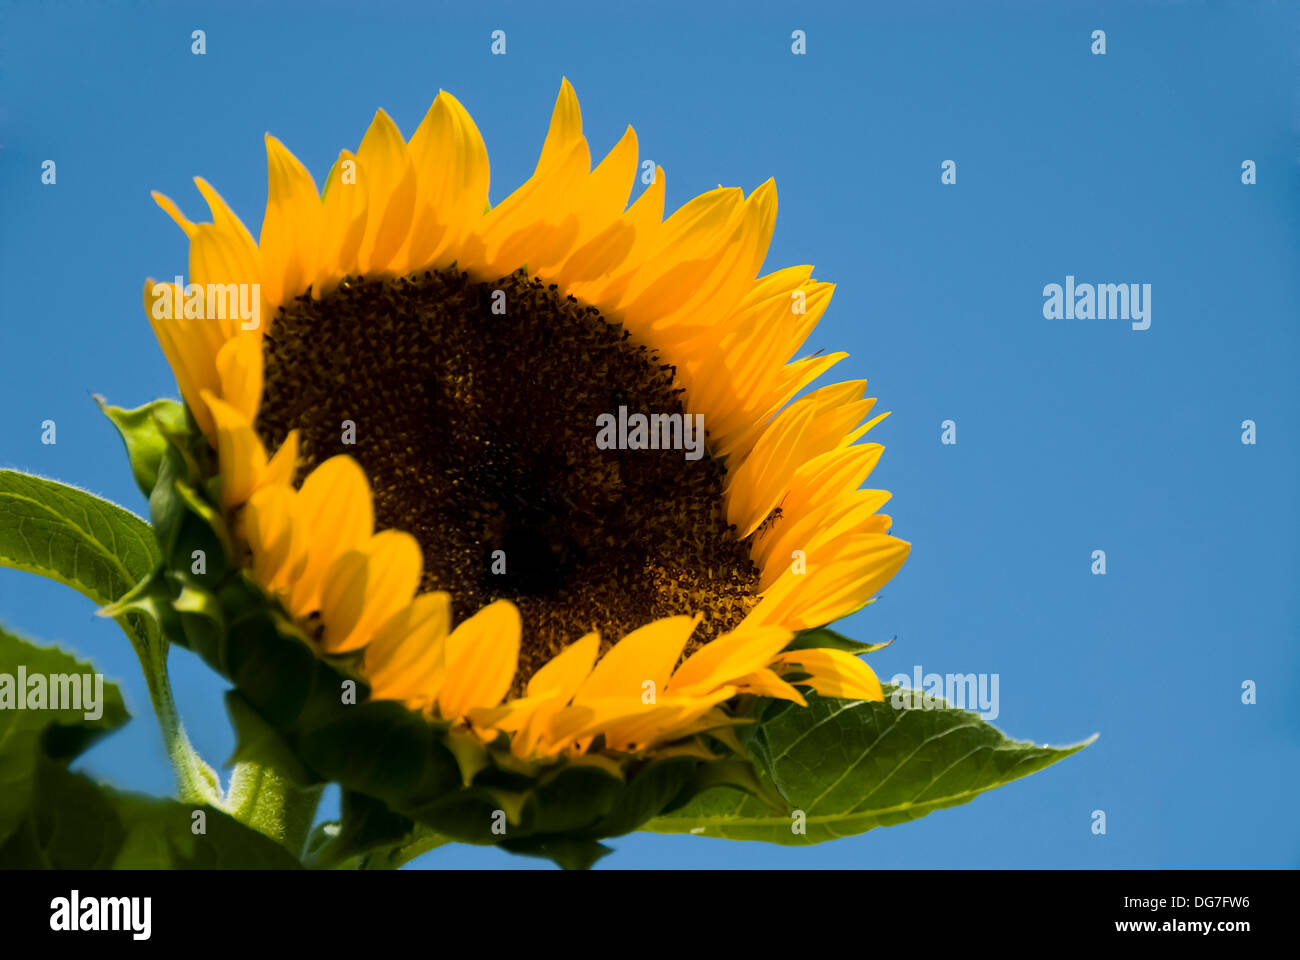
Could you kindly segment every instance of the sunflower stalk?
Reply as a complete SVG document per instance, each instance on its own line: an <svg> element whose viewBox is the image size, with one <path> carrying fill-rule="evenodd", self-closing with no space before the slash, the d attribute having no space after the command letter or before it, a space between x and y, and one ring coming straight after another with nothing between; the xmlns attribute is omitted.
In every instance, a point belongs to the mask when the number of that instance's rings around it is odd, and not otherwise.
<svg viewBox="0 0 1300 960"><path fill-rule="evenodd" d="M323 792L323 786L299 787L272 766L252 761L243 761L235 764L224 806L232 817L278 842L296 857L301 857Z"/></svg>
<svg viewBox="0 0 1300 960"><path fill-rule="evenodd" d="M160 729L166 753L176 778L177 798L184 803L223 805L220 783L217 773L200 755L190 741L180 718L172 692L167 665L169 644L163 636L153 643L132 634L131 641L144 675L151 704Z"/></svg>
<svg viewBox="0 0 1300 960"><path fill-rule="evenodd" d="M199 754L190 741L177 712L164 667L161 683L150 681L148 685L152 705L161 730L166 753L175 773L177 784L177 798L183 802L219 804L221 796L218 778L215 771Z"/></svg>

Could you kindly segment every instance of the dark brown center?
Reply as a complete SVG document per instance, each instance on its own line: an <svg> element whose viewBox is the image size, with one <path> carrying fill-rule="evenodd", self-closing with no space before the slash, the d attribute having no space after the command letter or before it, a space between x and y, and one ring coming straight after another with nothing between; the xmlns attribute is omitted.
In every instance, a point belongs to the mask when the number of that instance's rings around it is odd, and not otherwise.
<svg viewBox="0 0 1300 960"><path fill-rule="evenodd" d="M300 430L303 458L300 475L331 456L348 453L362 465L372 485L378 529L405 529L420 541L425 564L422 588L450 591L457 623L494 599L510 599L522 612L524 635L516 691L548 659L589 630L600 629L604 646L656 618L683 613L706 615L692 647L738 624L755 602L758 573L721 511L725 467L706 453L690 460L686 434L669 429L687 419L671 367L594 309L520 273L482 283L452 268L383 282L348 279L321 301L302 296L282 307L264 341L265 385L257 431L272 450L294 429ZM676 449L604 449L596 442L600 428L618 420L621 407L626 412L628 448L638 444L635 415L669 415L654 422L665 441L677 437Z"/></svg>

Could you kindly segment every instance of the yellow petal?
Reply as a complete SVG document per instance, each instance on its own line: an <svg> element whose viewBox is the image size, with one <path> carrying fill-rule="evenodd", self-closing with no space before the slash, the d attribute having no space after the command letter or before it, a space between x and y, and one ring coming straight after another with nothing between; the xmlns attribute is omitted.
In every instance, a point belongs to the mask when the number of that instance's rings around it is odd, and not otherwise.
<svg viewBox="0 0 1300 960"><path fill-rule="evenodd" d="M259 240L263 292L271 307L277 306L302 293L314 277L317 266L317 246L320 240L322 217L322 204L312 176L298 159L277 139L268 133L266 137L268 172L268 198Z"/></svg>
<svg viewBox="0 0 1300 960"><path fill-rule="evenodd" d="M791 508L787 516L785 505L779 523L773 527L771 533L751 550L751 558L763 570L758 587L760 592L767 590L788 568L795 551L801 551L805 562L815 557L820 558L826 547L850 535L864 531L873 514L890 499L890 492L881 490L856 490L809 510L797 511Z"/></svg>
<svg viewBox="0 0 1300 960"><path fill-rule="evenodd" d="M846 651L835 649L806 649L786 652L778 656L775 662L785 666L797 665L804 672L810 674L809 679L796 681L810 686L820 694L830 697L860 700L883 701L883 690L873 670L862 660Z"/></svg>
<svg viewBox="0 0 1300 960"><path fill-rule="evenodd" d="M214 225L230 237L239 249L241 259L256 264L256 246L246 226L213 187L201 177L194 177L194 183L209 206Z"/></svg>
<svg viewBox="0 0 1300 960"><path fill-rule="evenodd" d="M496 601L459 625L447 639L447 673L438 697L439 712L446 719L459 719L476 707L494 707L506 696L512 683L518 662L521 622L517 609L507 601Z"/></svg>
<svg viewBox="0 0 1300 960"><path fill-rule="evenodd" d="M810 557L807 572L799 574L787 569L776 581L746 618L745 624L781 624L795 631L818 627L841 618L865 605L885 583L899 571L910 551L910 543L888 535L858 531L843 537L839 542L821 547Z"/></svg>
<svg viewBox="0 0 1300 960"><path fill-rule="evenodd" d="M376 631L364 654L364 671L374 699L400 699L414 709L424 709L436 699L445 668L445 641L449 631L451 612L450 595L444 592L432 592L419 595L406 607L393 616Z"/></svg>
<svg viewBox="0 0 1300 960"><path fill-rule="evenodd" d="M599 633L591 632L567 647L545 664L530 679L525 692L530 696L549 694L555 695L567 703L591 673L599 647Z"/></svg>
<svg viewBox="0 0 1300 960"><path fill-rule="evenodd" d="M574 199L574 208L578 212L582 225L576 242L582 243L604 230L623 214L636 177L638 161L638 142L634 129L629 125L621 139L587 178L582 188L581 196Z"/></svg>
<svg viewBox="0 0 1300 960"><path fill-rule="evenodd" d="M273 484L264 486L255 492L245 506L241 519L243 537L251 552L254 579L270 592L278 592L287 587L289 567L292 558L294 529L293 516L294 491L287 485Z"/></svg>
<svg viewBox="0 0 1300 960"><path fill-rule="evenodd" d="M468 713L469 722L488 740L494 739L494 732L499 731L516 734L528 721L538 707L544 704L554 702L555 698L551 693L510 700L495 707L474 707Z"/></svg>
<svg viewBox="0 0 1300 960"><path fill-rule="evenodd" d="M295 504L295 520L302 532L298 549L304 558L303 571L291 588L290 609L296 616L305 616L319 608L321 580L337 558L365 543L372 533L374 522L369 485L362 468L349 456L336 456L320 464L307 477L298 493Z"/></svg>
<svg viewBox="0 0 1300 960"><path fill-rule="evenodd" d="M535 171L541 173L562 162L563 158L577 141L583 138L580 107L574 89L567 78L562 78L561 85L553 110L550 126Z"/></svg>
<svg viewBox="0 0 1300 960"><path fill-rule="evenodd" d="M188 237L192 238L196 230L196 224L191 221L183 215L175 203L168 197L157 191L151 191L151 196L155 201L173 220L184 231Z"/></svg>
<svg viewBox="0 0 1300 960"><path fill-rule="evenodd" d="M358 164L365 169L369 213L358 256L358 267L363 273L384 272L393 267L396 254L403 248L411 228L417 194L416 175L404 140L392 119L381 108L376 114L357 152Z"/></svg>
<svg viewBox="0 0 1300 960"><path fill-rule="evenodd" d="M422 556L419 544L411 534L394 530L387 530L373 536L359 549L346 552L328 570L322 582L320 613L324 628L321 646L328 652L339 653L357 649L369 642L374 630L409 604L418 587L422 571Z"/></svg>
<svg viewBox="0 0 1300 960"><path fill-rule="evenodd" d="M299 434L296 429L291 430L280 447L270 458L264 476L264 483L278 483L288 486L292 485L297 471L299 448Z"/></svg>
<svg viewBox="0 0 1300 960"><path fill-rule="evenodd" d="M331 290L343 276L360 272L357 265L359 251L370 217L368 193L364 185L368 180L368 174L360 160L349 151L343 149L326 179L322 200L322 229L315 273L311 283L314 296L318 298Z"/></svg>
<svg viewBox="0 0 1300 960"><path fill-rule="evenodd" d="M176 306L183 302L182 288L173 283L156 283L151 279L146 281L144 289L144 301L146 312L159 343L175 377L183 398L190 408L200 428L209 441L215 443L215 429L211 415L202 399L202 392L219 390L219 379L215 365L216 351L201 339L189 336L183 319L175 316Z"/></svg>
<svg viewBox="0 0 1300 960"><path fill-rule="evenodd" d="M239 333L225 343L217 354L216 364L221 384L221 397L234 408L250 423L255 422L258 413L263 385L263 359L261 337L251 333Z"/></svg>
<svg viewBox="0 0 1300 960"><path fill-rule="evenodd" d="M258 313L244 320L238 308L244 303L253 306L253 289L256 284L260 295L260 269L255 248L250 252L236 237L212 224L199 224L191 241L189 254L190 282L200 286L204 293L203 319L220 343L233 336L248 324L247 330L260 330L262 302L259 295L255 305Z"/></svg>
<svg viewBox="0 0 1300 960"><path fill-rule="evenodd" d="M728 479L725 497L727 518L738 527L737 536L746 537L754 532L778 504L786 489L786 484L798 466L808 458L804 441L814 427L814 409L809 405L791 405L756 444L754 451Z"/></svg>
<svg viewBox="0 0 1300 960"><path fill-rule="evenodd" d="M625 307L641 301L643 305L656 304L666 310L670 304L680 303L692 293L692 289L674 289L664 279L669 273L680 272L684 263L710 261L720 255L743 214L744 194L737 188L720 187L690 200L665 221L655 233L653 247L646 251L646 266L638 272L623 296L622 303ZM649 294L652 288L658 289L658 294Z"/></svg>
<svg viewBox="0 0 1300 960"><path fill-rule="evenodd" d="M451 94L441 90L407 146L417 178L417 213L412 230L407 257L410 270L420 269L462 236L473 223L481 218L488 201L489 171L488 154L480 133L467 111Z"/></svg>
<svg viewBox="0 0 1300 960"><path fill-rule="evenodd" d="M684 661L673 675L667 691L674 696L681 695L703 694L766 666L792 639L793 633L781 626L745 630L737 630L707 643Z"/></svg>
<svg viewBox="0 0 1300 960"><path fill-rule="evenodd" d="M645 694L651 692L657 697L666 691L671 672L700 618L682 615L664 618L634 630L619 641L601 658L574 698L575 705L599 698L624 697L640 699Z"/></svg>
<svg viewBox="0 0 1300 960"><path fill-rule="evenodd" d="M250 422L237 410L211 392L204 391L203 398L214 419L217 435L217 450L221 481L222 509L229 510L246 502L257 487L266 466L266 453Z"/></svg>
<svg viewBox="0 0 1300 960"><path fill-rule="evenodd" d="M603 733L608 749L631 752L644 750L658 743L679 738L682 731L722 702L734 696L736 692L734 687L727 686L700 697L670 697L644 709L641 713L595 729L589 728L586 733Z"/></svg>
<svg viewBox="0 0 1300 960"><path fill-rule="evenodd" d="M807 706L806 699L795 687L785 681L774 671L766 667L752 673L735 679L734 684L738 693L746 693L769 698L789 700L801 706Z"/></svg>

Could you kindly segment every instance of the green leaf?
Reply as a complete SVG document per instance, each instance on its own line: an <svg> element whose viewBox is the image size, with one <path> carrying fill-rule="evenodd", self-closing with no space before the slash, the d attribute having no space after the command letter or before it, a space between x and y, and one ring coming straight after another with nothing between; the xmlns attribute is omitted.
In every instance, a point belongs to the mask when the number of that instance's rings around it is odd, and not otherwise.
<svg viewBox="0 0 1300 960"><path fill-rule="evenodd" d="M216 776L193 751L176 714L166 673L168 644L159 620L171 610L160 608L148 595L134 596L144 589L162 558L151 526L127 510L75 487L11 470L0 470L0 565L48 577L73 588L105 608L126 632L142 665L170 759L177 771L179 785L186 798L211 799L217 795Z"/></svg>
<svg viewBox="0 0 1300 960"><path fill-rule="evenodd" d="M825 627L801 631L785 649L792 650L827 648L842 650L857 655L872 653L885 648L894 642L893 639L875 644L865 643L853 640Z"/></svg>
<svg viewBox="0 0 1300 960"><path fill-rule="evenodd" d="M75 589L102 606L117 600L154 570L162 558L148 524L129 511L80 489L50 480L10 470L0 470L0 564L48 577Z"/></svg>
<svg viewBox="0 0 1300 960"><path fill-rule="evenodd" d="M10 470L0 470L0 564L53 579L78 591L103 607L118 600L159 566L161 555L149 525L129 511L80 489L50 480ZM138 611L126 611L115 617L134 643L155 649L162 644L156 623Z"/></svg>
<svg viewBox="0 0 1300 960"><path fill-rule="evenodd" d="M130 718L117 686L104 682L97 692L94 667L57 648L32 644L0 628L0 840L11 834L31 803L39 757L44 755L65 762L77 756L98 739L122 725ZM36 677L45 689L42 708L30 709L29 684ZM93 710L82 697L84 692L97 703ZM59 691L58 704L50 694L51 684ZM56 679L52 684L50 678L76 679L75 684ZM81 678L91 676L89 690ZM63 709L49 709L54 705L65 705Z"/></svg>
<svg viewBox="0 0 1300 960"><path fill-rule="evenodd" d="M297 862L281 847L212 806L157 799L114 790L68 770L65 765L100 738L122 726L129 718L119 688L96 678L96 668L55 647L34 645L0 628L0 867L113 867L118 868L295 866ZM91 676L90 688L63 680ZM43 704L37 709L32 698L44 687Z"/></svg>
<svg viewBox="0 0 1300 960"><path fill-rule="evenodd" d="M210 805L192 805L112 789L70 771L46 756L37 758L36 793L18 829L0 844L0 868L38 868L57 869L296 868L299 864L283 847Z"/></svg>
<svg viewBox="0 0 1300 960"><path fill-rule="evenodd" d="M200 868L237 869L260 868L291 869L300 867L299 863L284 847L211 805L193 805L100 787L109 797L127 833L113 863L114 869L157 869ZM199 810L203 813L203 831L196 834Z"/></svg>
<svg viewBox="0 0 1300 960"><path fill-rule="evenodd" d="M957 710L936 699L932 709L910 708L909 690L886 686L884 703L828 699L808 694L808 708L778 702L766 715L752 744L772 783L790 801L790 812L775 812L748 794L716 789L706 791L681 808L651 821L642 829L662 833L682 833L793 845L816 843L916 819L943 808L964 804L982 793L1042 769L1082 749L1096 738L1059 748L1012 740L975 714ZM795 811L804 813L806 833L795 832Z"/></svg>

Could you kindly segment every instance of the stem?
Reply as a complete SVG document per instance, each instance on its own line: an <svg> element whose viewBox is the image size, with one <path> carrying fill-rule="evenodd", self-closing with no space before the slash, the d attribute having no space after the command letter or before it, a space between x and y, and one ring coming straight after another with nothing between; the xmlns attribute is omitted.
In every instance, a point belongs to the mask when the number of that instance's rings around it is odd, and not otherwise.
<svg viewBox="0 0 1300 960"><path fill-rule="evenodd" d="M211 805L282 844L296 857L300 858L324 787L298 788L272 767L249 761L237 763L232 773L229 793L223 797L219 778L215 770L201 758L190 742L180 719L171 690L167 667L167 657L170 644L164 636L151 637L142 631L127 630L145 676L152 705L160 727L166 752L176 774L178 799L186 803Z"/></svg>
<svg viewBox="0 0 1300 960"><path fill-rule="evenodd" d="M180 719L171 690L167 666L169 642L161 635L154 644L143 638L138 639L135 631L127 630L144 674L152 706L160 727L165 749L176 776L178 799L185 803L208 804L219 808L223 805L219 779L213 768L204 761L191 744Z"/></svg>
<svg viewBox="0 0 1300 960"><path fill-rule="evenodd" d="M282 844L296 857L301 858L324 786L298 788L273 767L245 760L235 765L225 806L231 816Z"/></svg>

